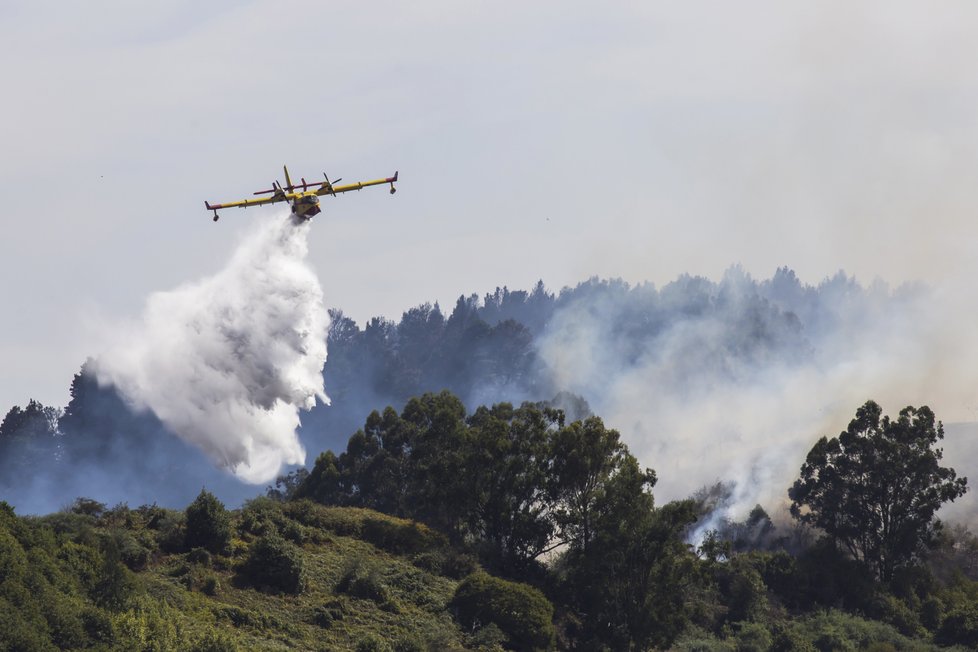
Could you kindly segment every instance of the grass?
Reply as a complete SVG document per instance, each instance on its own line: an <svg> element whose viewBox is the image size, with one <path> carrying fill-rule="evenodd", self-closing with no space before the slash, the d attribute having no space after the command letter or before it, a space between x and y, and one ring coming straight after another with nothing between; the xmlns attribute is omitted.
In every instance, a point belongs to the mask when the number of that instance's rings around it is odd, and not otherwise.
<svg viewBox="0 0 978 652"><path fill-rule="evenodd" d="M169 642L175 633L195 640L216 629L227 634L241 649L282 650L296 649L355 650L363 640L414 641L420 632L450 648L464 649L462 633L445 608L459 582L416 567L410 560L416 537L428 543L438 538L426 528L365 510L314 507L298 525L307 531L300 547L307 588L298 595L262 593L242 582L236 573L254 536L245 532L229 556L214 555L211 560L195 552L157 555L138 575L147 599L136 608L120 616L136 643L147 640L141 632L153 632ZM353 563L365 567L388 599L376 600L335 590ZM405 551L398 555L357 537L365 532L382 531L375 539L389 549ZM402 531L410 533L402 541L396 534ZM385 525L371 530L371 522Z"/></svg>

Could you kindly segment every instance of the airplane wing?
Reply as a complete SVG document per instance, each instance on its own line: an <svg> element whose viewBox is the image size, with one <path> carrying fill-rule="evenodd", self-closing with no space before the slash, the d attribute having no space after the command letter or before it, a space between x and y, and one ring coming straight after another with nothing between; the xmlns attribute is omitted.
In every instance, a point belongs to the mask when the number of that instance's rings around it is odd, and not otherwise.
<svg viewBox="0 0 978 652"><path fill-rule="evenodd" d="M242 207L246 208L250 206L256 206L285 201L289 199L291 195L287 194L280 194L272 197L257 199L248 199L220 204L210 204L205 201L205 205L208 210L213 210L237 207Z"/></svg>
<svg viewBox="0 0 978 652"><path fill-rule="evenodd" d="M360 189L371 186L386 184L391 183L393 192L393 183L397 181L398 177L398 173L396 171L394 176L388 178L354 183L331 187L325 183L315 191L317 195L321 196L342 193Z"/></svg>

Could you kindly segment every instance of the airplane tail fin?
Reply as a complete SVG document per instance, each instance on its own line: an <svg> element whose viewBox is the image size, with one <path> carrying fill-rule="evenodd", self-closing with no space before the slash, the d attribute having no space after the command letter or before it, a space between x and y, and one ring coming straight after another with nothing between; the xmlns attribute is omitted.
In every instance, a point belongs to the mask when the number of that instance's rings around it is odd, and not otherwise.
<svg viewBox="0 0 978 652"><path fill-rule="evenodd" d="M284 174L286 182L286 185L289 191L292 191L294 188L292 183L290 177L287 166L283 166Z"/></svg>

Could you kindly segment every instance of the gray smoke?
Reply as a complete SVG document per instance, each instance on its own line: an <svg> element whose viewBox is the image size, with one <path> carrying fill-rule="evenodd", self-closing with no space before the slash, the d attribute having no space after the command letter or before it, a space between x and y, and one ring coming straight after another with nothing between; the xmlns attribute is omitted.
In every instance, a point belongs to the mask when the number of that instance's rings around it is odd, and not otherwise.
<svg viewBox="0 0 978 652"><path fill-rule="evenodd" d="M326 337L329 321L318 279L306 261L309 224L279 216L261 223L248 233L223 269L212 276L150 297L141 319L120 329L117 343L98 358L95 369L100 383L116 385L136 409L149 409L174 432L246 482L263 483L273 479L283 466L305 462L305 451L296 434L300 410L314 407L317 398L326 403L322 372L327 356Z"/></svg>
<svg viewBox="0 0 978 652"><path fill-rule="evenodd" d="M574 301L558 310L541 340L540 353L551 371L556 386L584 396L597 414L618 430L642 463L658 470L657 498L661 501L688 497L700 488L722 482L731 488L730 498L711 516L714 520L743 518L756 503L778 513L807 453L818 437L838 435L866 399L879 401L887 414L895 414L906 405L930 405L944 422L973 421L978 400L978 333L965 318L976 312L956 294L915 285L892 289L878 282L866 288L842 273L814 287L803 285L785 269L766 282L757 282L735 267L718 283L686 276L658 290L645 285L617 294L605 292L603 303ZM963 475L975 476L974 456L956 454L969 448L949 439L945 461ZM976 505L970 495L954 506L955 517L967 517ZM636 343L632 328L654 333ZM953 427L949 435L967 432Z"/></svg>

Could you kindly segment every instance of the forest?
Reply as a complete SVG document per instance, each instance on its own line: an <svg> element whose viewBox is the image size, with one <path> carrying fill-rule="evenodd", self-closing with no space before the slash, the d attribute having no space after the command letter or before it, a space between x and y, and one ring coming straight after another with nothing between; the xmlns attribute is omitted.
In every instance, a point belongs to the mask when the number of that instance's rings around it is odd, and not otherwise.
<svg viewBox="0 0 978 652"><path fill-rule="evenodd" d="M967 496L969 482L942 459L943 424L926 405L882 407L867 396L847 407L850 423L841 433L809 432L791 480L779 488L784 513L759 503L739 514L718 508L744 489L720 476L679 497L655 498L676 470L629 446L643 441L608 416L619 378L646 379L669 400L709 395L714 387L750 384L773 369L792 370L821 361L843 333L914 298L860 286L843 275L806 287L787 268L758 283L734 268L719 282L685 276L661 288L594 279L553 294L544 287L461 297L447 317L437 304L421 304L395 322L376 317L362 328L338 310L332 310L324 381L332 403L303 414L301 439L313 456L308 467L290 469L262 494L215 467L150 413L134 410L112 386L101 386L84 365L71 383L71 400L63 410L33 401L10 409L0 425L0 626L2 649L269 649L878 650L975 649L978 644L978 539L966 523L943 523L937 510ZM592 346L586 374L576 357L571 365L554 351L579 350L581 340Z"/></svg>

